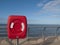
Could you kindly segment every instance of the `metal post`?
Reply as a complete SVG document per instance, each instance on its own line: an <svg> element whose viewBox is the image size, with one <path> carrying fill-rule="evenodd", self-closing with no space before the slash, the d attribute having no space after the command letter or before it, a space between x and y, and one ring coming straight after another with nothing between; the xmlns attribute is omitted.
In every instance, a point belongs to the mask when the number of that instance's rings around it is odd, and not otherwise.
<svg viewBox="0 0 60 45"><path fill-rule="evenodd" d="M19 39L17 37L17 40L16 45L19 45Z"/></svg>
<svg viewBox="0 0 60 45"><path fill-rule="evenodd" d="M55 34L55 36L58 40L57 36L58 26Z"/></svg>
<svg viewBox="0 0 60 45"><path fill-rule="evenodd" d="M27 37L28 40L27 40L30 45L29 39L29 35L28 37L29 31L30 28L28 26Z"/></svg>
<svg viewBox="0 0 60 45"><path fill-rule="evenodd" d="M11 45L12 45L12 39L10 39L11 44L10 42Z"/></svg>
<svg viewBox="0 0 60 45"><path fill-rule="evenodd" d="M46 29L46 28L45 26L42 32L43 42L45 41L45 37L44 33Z"/></svg>
<svg viewBox="0 0 60 45"><path fill-rule="evenodd" d="M58 39L58 35L57 31L59 30L59 26L58 28L57 26L56 35L57 41Z"/></svg>

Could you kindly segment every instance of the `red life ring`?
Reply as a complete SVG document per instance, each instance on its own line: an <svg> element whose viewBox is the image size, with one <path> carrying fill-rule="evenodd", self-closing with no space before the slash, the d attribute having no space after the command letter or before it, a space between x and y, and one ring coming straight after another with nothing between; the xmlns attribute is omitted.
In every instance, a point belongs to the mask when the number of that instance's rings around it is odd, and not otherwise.
<svg viewBox="0 0 60 45"><path fill-rule="evenodd" d="M19 33L23 32L25 27L23 22L20 22L19 20L15 20L11 22L10 27L10 28L13 33L15 32L15 34L19 32L21 32ZM14 31L12 31L12 30L13 30ZM16 32L16 30L17 30L17 31Z"/></svg>

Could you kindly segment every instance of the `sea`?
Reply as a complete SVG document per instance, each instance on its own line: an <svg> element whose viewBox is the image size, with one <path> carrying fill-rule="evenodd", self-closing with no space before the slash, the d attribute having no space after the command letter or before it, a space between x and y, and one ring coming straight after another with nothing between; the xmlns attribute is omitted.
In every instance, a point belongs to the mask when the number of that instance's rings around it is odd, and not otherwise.
<svg viewBox="0 0 60 45"><path fill-rule="evenodd" d="M44 37L51 36L56 36L56 35L60 36L60 25L50 24L28 24L27 27L27 36L30 37L39 37L46 36ZM8 37L7 34L7 24L0 24L0 37Z"/></svg>

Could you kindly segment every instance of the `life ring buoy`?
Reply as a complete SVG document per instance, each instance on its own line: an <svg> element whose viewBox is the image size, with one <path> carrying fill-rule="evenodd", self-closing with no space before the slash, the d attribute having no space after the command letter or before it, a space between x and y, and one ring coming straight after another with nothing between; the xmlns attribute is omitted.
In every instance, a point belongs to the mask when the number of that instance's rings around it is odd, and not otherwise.
<svg viewBox="0 0 60 45"><path fill-rule="evenodd" d="M25 27L23 21L21 24L22 29L21 27L21 31L25 31L24 30ZM13 29L15 24L13 23L15 22L11 22L10 27L12 29Z"/></svg>

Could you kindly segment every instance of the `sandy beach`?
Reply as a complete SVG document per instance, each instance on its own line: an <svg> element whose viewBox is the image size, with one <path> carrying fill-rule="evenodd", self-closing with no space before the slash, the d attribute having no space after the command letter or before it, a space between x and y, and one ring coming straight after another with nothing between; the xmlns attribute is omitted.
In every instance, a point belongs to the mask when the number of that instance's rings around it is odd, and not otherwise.
<svg viewBox="0 0 60 45"><path fill-rule="evenodd" d="M31 38L19 39L19 45L60 45L60 36L57 37L59 38L53 37L46 37L45 40L42 38ZM0 45L16 45L16 39L12 40L7 38L0 38Z"/></svg>

